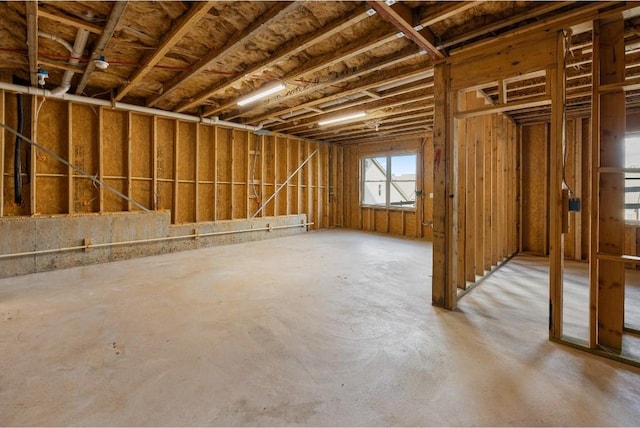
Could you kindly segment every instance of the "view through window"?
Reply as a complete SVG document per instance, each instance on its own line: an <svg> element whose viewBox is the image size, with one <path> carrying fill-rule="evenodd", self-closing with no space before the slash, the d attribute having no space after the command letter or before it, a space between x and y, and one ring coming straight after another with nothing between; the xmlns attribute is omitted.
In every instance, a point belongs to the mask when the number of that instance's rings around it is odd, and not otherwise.
<svg viewBox="0 0 640 428"><path fill-rule="evenodd" d="M388 155L363 158L362 163L361 204L370 206L393 207L415 207L416 193L416 177L417 157L415 153L411 154Z"/></svg>
<svg viewBox="0 0 640 428"><path fill-rule="evenodd" d="M625 173L625 220L640 220L640 173ZM636 135L625 138L625 168L640 168L640 135Z"/></svg>

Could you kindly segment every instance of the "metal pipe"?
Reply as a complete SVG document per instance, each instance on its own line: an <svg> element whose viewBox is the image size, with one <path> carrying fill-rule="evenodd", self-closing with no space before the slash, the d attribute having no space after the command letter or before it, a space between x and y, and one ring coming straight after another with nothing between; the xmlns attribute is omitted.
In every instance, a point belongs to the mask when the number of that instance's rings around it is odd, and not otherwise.
<svg viewBox="0 0 640 428"><path fill-rule="evenodd" d="M317 153L319 149L316 149L312 154L307 157L293 173L291 173L284 183L280 185L280 186L259 208L254 214L251 218L255 218L265 207L288 183L309 160Z"/></svg>
<svg viewBox="0 0 640 428"><path fill-rule="evenodd" d="M35 87L23 86L4 82L0 82L0 90L6 90L12 92L58 99L67 101L104 107L153 115L174 119L186 121L195 122L211 125L216 125L255 132L259 131L258 127L221 120L217 118L207 118L179 113L125 103L99 99L83 96L66 93L53 93L52 91Z"/></svg>
<svg viewBox="0 0 640 428"><path fill-rule="evenodd" d="M26 252L6 254L0 254L0 259L34 255L38 255L77 250L88 250L94 248L98 248L146 243L184 239L195 238L251 232L260 231L270 231L276 229L286 229L291 228L306 227L314 224L314 222L309 222L292 225L276 226L271 226L262 228L244 229L229 231L198 233L185 235L151 238L136 240L113 242L109 243L89 244L45 250L37 250Z"/></svg>
<svg viewBox="0 0 640 428"><path fill-rule="evenodd" d="M128 201L145 212L152 212L150 210L114 188L69 162L52 151L42 146L3 123L0 121L0 126L17 136L21 137L22 139L43 152L66 165L82 175L90 179L94 182L102 186L113 193Z"/></svg>

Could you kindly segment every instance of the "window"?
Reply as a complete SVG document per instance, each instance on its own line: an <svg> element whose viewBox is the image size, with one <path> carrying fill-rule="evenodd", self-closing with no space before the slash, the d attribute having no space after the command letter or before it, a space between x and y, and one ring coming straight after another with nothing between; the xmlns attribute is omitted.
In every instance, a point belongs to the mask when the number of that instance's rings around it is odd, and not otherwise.
<svg viewBox="0 0 640 428"><path fill-rule="evenodd" d="M640 173L625 173L625 220L640 220ZM640 136L633 136L625 139L625 168L640 168Z"/></svg>
<svg viewBox="0 0 640 428"><path fill-rule="evenodd" d="M368 157L362 159L361 204L369 206L415 208L416 190L416 172L417 158L416 154L400 154L395 155Z"/></svg>

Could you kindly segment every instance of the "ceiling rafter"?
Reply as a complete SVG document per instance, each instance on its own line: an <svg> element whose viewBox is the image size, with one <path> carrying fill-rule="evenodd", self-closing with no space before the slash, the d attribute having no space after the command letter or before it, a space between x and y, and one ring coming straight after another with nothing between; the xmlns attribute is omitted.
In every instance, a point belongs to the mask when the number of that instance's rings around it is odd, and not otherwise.
<svg viewBox="0 0 640 428"><path fill-rule="evenodd" d="M95 34L102 34L103 29L97 26L91 24L79 19L73 17L65 16L57 13L53 13L46 10L40 8L38 11L38 16L52 20L61 24L68 25L78 29L83 29ZM27 1L26 4L33 3L32 1Z"/></svg>
<svg viewBox="0 0 640 428"><path fill-rule="evenodd" d="M213 1L203 1L194 3L187 13L174 25L157 48L153 50L151 54L147 56L143 62L143 65L139 67L129 79L125 86L121 87L114 98L117 101L121 100L124 96L142 80L146 74L152 70L154 66L160 62L165 56L189 31L193 29L193 26L205 16L213 5Z"/></svg>
<svg viewBox="0 0 640 428"><path fill-rule="evenodd" d="M162 93L147 101L147 106L154 106L164 99L177 88L185 82L206 69L216 60L225 55L233 51L266 27L269 23L277 21L296 8L303 2L293 2L274 2L275 5L253 22L245 29L236 33L218 49L213 50L200 60L190 69L181 73L163 85L163 89Z"/></svg>
<svg viewBox="0 0 640 428"><path fill-rule="evenodd" d="M119 1L114 3L102 33L99 38L88 61L80 81L76 89L76 94L81 94L84 90L92 73L95 69L95 64L93 60L98 59L102 54L105 48L113 36L115 30L118 25L123 14L128 4L128 1Z"/></svg>
<svg viewBox="0 0 640 428"><path fill-rule="evenodd" d="M375 60L351 73L348 73L334 80L315 84L309 84L303 89L294 93L278 97L268 98L260 103L262 108L276 102L280 102L306 95L310 93L320 91L330 86L342 84L354 79L369 75L374 72L379 73L380 71L416 57L421 54L413 45L408 47L390 56ZM240 117L244 117L256 107L250 107L247 109L234 111L224 117L225 120L231 120ZM226 104L222 107L234 107L236 104L235 100ZM225 110L221 107L211 110L214 114ZM260 118L250 120L252 123L261 121L266 118L261 116ZM371 89L359 85L360 91ZM323 101L328 101L330 97L325 97ZM279 112L277 115L289 113L287 112ZM308 109L314 104L307 104ZM210 114L210 111L205 111L205 115ZM382 86L382 84L371 87ZM376 77L375 81L380 80ZM358 82L363 84L362 80ZM397 80L397 76L393 79ZM366 79L371 81L372 79Z"/></svg>
<svg viewBox="0 0 640 428"><path fill-rule="evenodd" d="M427 26L421 29L414 24L414 17L413 10L401 3L396 3L389 7L385 2L373 1L367 3L384 19L393 25L409 39L416 43L419 47L427 52L432 58L436 60L445 58L446 53L441 51L436 47L435 36Z"/></svg>
<svg viewBox="0 0 640 428"><path fill-rule="evenodd" d="M289 131L307 128L310 126L317 126L317 122L323 119L332 117L334 113L341 111L347 112L357 106L362 110L373 111L381 109L388 109L416 102L431 100L433 99L433 91L423 90L412 92L407 95L396 96L395 94L389 94L378 100L365 99L365 102L355 103L347 103L331 109L327 109L324 115L313 114L305 115L307 120L300 118L303 123L291 124L286 124L283 126L277 126L271 130L278 132ZM391 101L387 98L393 98Z"/></svg>
<svg viewBox="0 0 640 428"><path fill-rule="evenodd" d="M310 101L296 106L272 112L256 117L251 118L247 123L258 123L264 120L270 119L290 113L301 109L310 108L320 104L339 99L362 91L382 86L388 83L402 79L407 79L427 72L423 66L418 65L404 70L398 74L388 74L382 77L374 75L365 79L358 86L342 92Z"/></svg>
<svg viewBox="0 0 640 428"><path fill-rule="evenodd" d="M38 82L37 72L38 68L38 3L34 0L33 2L25 2L27 19L27 43L28 47L29 69L30 82L32 86L37 86Z"/></svg>
<svg viewBox="0 0 640 428"><path fill-rule="evenodd" d="M483 0L476 1L451 2L444 9L439 12L434 14L430 14L428 18L422 19L421 18L420 23L423 27L427 27L444 20L464 12L472 8L480 5L486 2Z"/></svg>
<svg viewBox="0 0 640 428"><path fill-rule="evenodd" d="M301 52L314 44L319 43L325 40L368 17L365 7L359 7L346 17L341 17L331 22L321 29L301 38L295 38L286 43L269 57L267 61L255 65L232 78L204 91L194 98L204 100L214 95L215 93L222 92L246 78L246 76L256 75L273 66L284 59L297 54ZM219 110L215 107L205 110L204 116L210 116L216 114Z"/></svg>
<svg viewBox="0 0 640 428"><path fill-rule="evenodd" d="M396 99L401 95L408 93L415 94L422 90L432 88L433 86L433 80L426 82L419 82L411 85L411 86L386 92L379 99L373 100L367 97L349 102L343 103L326 108L321 115L325 116L339 111L348 110L365 105L368 105L368 109L374 110L382 107L391 106L390 104L386 104L388 99ZM321 114L315 113L309 113L300 116L296 116L296 120L313 119L300 125L297 125L289 129L291 129L301 126L302 127L321 119L314 119ZM283 129L282 127L277 130Z"/></svg>
<svg viewBox="0 0 640 428"><path fill-rule="evenodd" d="M408 114L396 111L387 113L387 115L375 118L375 119L380 125L407 121L419 118L425 118L429 117L433 118L433 108L430 109L426 108L425 109L417 110L419 113ZM327 135L333 134L336 131L332 129L325 129L316 128L301 132L298 135L304 136L308 138L321 138ZM363 129L361 125L355 125L347 124L347 126L340 127L340 132ZM367 118L363 120L366 123L372 121Z"/></svg>

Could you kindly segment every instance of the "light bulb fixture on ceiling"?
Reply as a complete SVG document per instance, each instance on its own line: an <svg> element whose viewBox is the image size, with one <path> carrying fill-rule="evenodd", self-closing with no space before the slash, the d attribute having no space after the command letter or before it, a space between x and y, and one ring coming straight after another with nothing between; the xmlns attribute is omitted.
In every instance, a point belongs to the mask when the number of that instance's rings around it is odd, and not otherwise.
<svg viewBox="0 0 640 428"><path fill-rule="evenodd" d="M276 80L268 83L259 88L255 91L249 94L238 99L237 104L239 106L243 106L251 103L281 91L285 89L285 83Z"/></svg>
<svg viewBox="0 0 640 428"><path fill-rule="evenodd" d="M106 61L105 56L101 56L97 59L94 59L94 63L95 67L99 69L104 71L105 70L109 67L109 63Z"/></svg>
<svg viewBox="0 0 640 428"><path fill-rule="evenodd" d="M320 121L318 124L319 126L323 126L336 123L348 121L354 119L362 118L362 117L366 116L366 112L355 112L357 113L352 113L337 117Z"/></svg>

